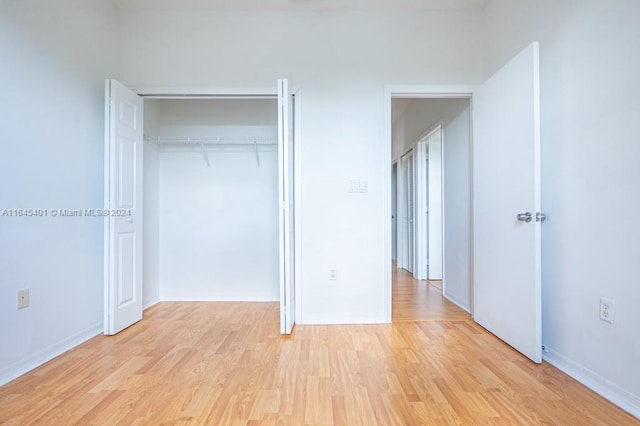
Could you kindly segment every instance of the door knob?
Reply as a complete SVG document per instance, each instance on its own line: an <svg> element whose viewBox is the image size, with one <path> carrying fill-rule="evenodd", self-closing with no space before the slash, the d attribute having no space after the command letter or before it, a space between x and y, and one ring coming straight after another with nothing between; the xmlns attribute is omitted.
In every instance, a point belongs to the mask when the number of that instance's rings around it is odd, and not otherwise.
<svg viewBox="0 0 640 426"><path fill-rule="evenodd" d="M527 212L523 213L518 213L517 216L517 220L519 221L523 221L528 223L532 221L532 215L530 212Z"/></svg>
<svg viewBox="0 0 640 426"><path fill-rule="evenodd" d="M546 219L546 214L540 212L536 212L536 221L539 222L544 222Z"/></svg>

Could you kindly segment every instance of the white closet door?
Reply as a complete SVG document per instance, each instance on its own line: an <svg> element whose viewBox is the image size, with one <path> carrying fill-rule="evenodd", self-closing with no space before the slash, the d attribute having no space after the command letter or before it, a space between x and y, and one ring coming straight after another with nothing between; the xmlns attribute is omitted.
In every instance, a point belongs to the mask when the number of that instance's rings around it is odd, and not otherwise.
<svg viewBox="0 0 640 426"><path fill-rule="evenodd" d="M106 80L105 177L105 209L109 210L104 220L104 240L105 244L104 257L104 305L104 334L113 335L142 319L142 223L143 101L140 97L115 80Z"/></svg>
<svg viewBox="0 0 640 426"><path fill-rule="evenodd" d="M279 163L279 194L280 206L279 210L280 236L280 324L281 334L291 334L295 321L295 285L294 281L295 273L295 254L294 249L295 245L294 208L294 144L292 128L293 121L291 115L292 111L291 104L291 95L289 91L287 79L278 79L278 141Z"/></svg>
<svg viewBox="0 0 640 426"><path fill-rule="evenodd" d="M540 209L540 174L539 151L540 140L539 87L539 63L538 44L534 43L520 53L483 84L473 95L474 254L474 319L481 325L535 362L541 362L541 223L535 219Z"/></svg>

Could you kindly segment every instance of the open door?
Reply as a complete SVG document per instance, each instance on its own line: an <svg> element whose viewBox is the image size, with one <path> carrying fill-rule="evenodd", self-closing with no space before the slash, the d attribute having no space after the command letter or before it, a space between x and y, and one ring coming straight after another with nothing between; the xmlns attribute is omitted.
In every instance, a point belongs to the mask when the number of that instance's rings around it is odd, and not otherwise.
<svg viewBox="0 0 640 426"><path fill-rule="evenodd" d="M292 116L291 94L288 87L288 79L278 79L278 142L279 164L279 197L281 204L279 211L280 253L280 324L281 334L291 334L295 321L295 292L294 278L295 274L295 265L294 238L295 234L294 221L294 144L292 128L293 123Z"/></svg>
<svg viewBox="0 0 640 426"><path fill-rule="evenodd" d="M106 80L105 129L104 245L104 334L113 335L142 319L142 197L143 99L115 80Z"/></svg>
<svg viewBox="0 0 640 426"><path fill-rule="evenodd" d="M540 176L539 47L536 41L515 57L474 92L473 100L474 264L474 318L478 323L535 362L541 362L541 222L544 218L540 212Z"/></svg>

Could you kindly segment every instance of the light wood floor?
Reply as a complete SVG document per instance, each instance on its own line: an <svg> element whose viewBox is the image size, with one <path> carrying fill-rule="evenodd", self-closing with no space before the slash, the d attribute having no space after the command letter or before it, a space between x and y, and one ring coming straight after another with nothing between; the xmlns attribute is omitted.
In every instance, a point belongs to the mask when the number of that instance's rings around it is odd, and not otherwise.
<svg viewBox="0 0 640 426"><path fill-rule="evenodd" d="M441 298L438 288L397 271L394 287L394 323L379 325L297 326L291 338L278 335L278 305L273 303L161 303L146 311L144 320L114 337L98 336L0 389L0 424L84 425L141 424L273 425L280 424L372 425L465 424L631 425L640 423L548 364L533 364L471 321L469 316Z"/></svg>
<svg viewBox="0 0 640 426"><path fill-rule="evenodd" d="M396 268L394 264L393 269L393 302L392 307L393 321L451 320L471 320L470 315L442 297L442 281L422 281L413 279L412 275L404 270Z"/></svg>

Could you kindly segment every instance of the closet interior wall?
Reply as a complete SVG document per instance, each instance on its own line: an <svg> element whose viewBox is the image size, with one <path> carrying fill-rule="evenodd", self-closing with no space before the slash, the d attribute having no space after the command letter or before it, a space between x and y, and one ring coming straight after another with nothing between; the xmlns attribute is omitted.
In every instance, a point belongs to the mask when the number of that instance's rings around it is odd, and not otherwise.
<svg viewBox="0 0 640 426"><path fill-rule="evenodd" d="M145 99L144 200L144 302L146 307L158 301L279 301L278 213L277 101L270 99Z"/></svg>

